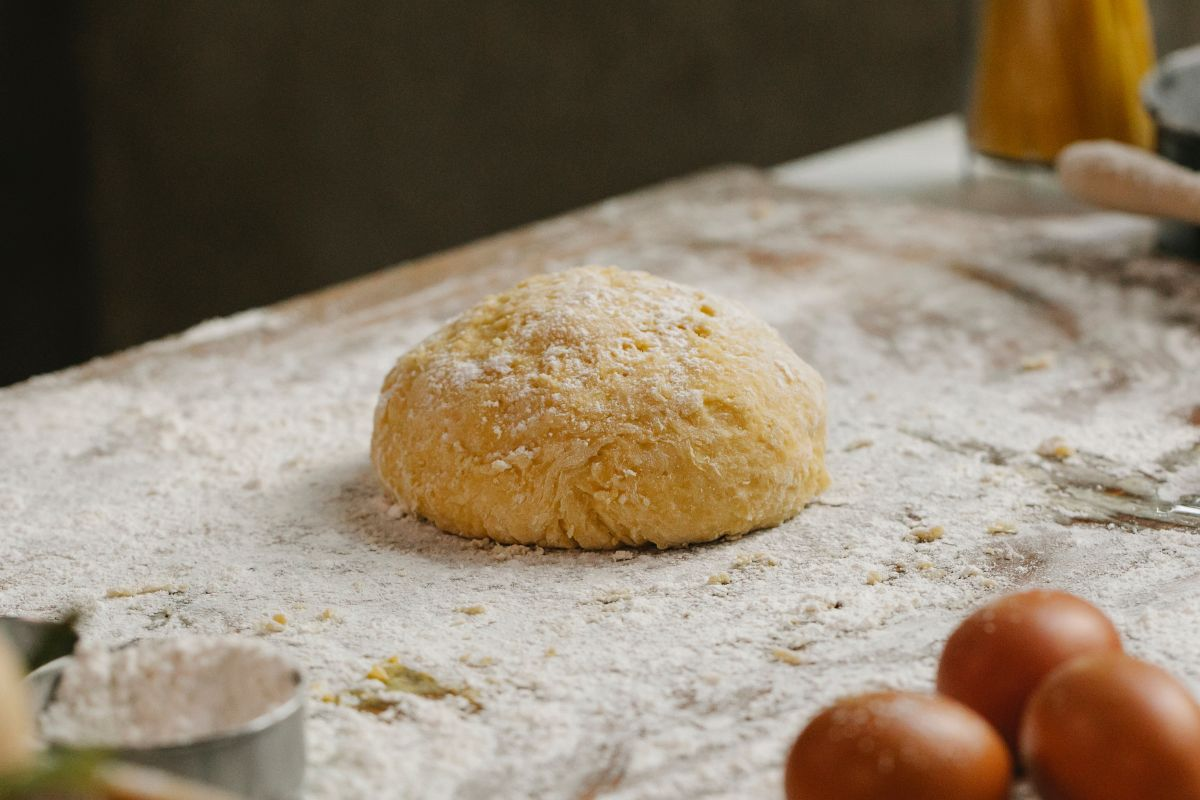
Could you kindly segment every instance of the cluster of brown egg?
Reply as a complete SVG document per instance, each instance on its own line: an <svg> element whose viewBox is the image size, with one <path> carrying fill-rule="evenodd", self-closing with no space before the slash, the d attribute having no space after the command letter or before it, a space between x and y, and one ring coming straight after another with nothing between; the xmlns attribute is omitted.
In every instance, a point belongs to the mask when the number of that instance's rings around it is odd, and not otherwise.
<svg viewBox="0 0 1200 800"><path fill-rule="evenodd" d="M947 640L938 665L937 694L882 692L843 699L816 716L796 739L786 765L787 800L1003 800L1009 796L1015 767L1025 771L1045 800L1200 800L1200 706L1184 686L1160 668L1125 654L1116 627L1101 611L1078 597L1058 591L1036 590L1004 597L970 615Z"/></svg>

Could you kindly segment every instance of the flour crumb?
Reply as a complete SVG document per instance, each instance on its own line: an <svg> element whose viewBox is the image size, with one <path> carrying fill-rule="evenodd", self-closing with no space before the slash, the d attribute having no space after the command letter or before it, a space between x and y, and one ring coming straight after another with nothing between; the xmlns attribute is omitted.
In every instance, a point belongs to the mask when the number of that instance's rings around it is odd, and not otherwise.
<svg viewBox="0 0 1200 800"><path fill-rule="evenodd" d="M544 656L546 658L552 658L558 656L558 652L555 647L550 647L545 649Z"/></svg>
<svg viewBox="0 0 1200 800"><path fill-rule="evenodd" d="M486 613L486 607L481 604L477 604L473 605L465 606L455 608L454 610L459 613L470 616L477 616Z"/></svg>
<svg viewBox="0 0 1200 800"><path fill-rule="evenodd" d="M159 593L178 594L185 592L188 586L180 584L151 584L135 587L117 587L109 588L104 595L106 599L128 598L143 595Z"/></svg>
<svg viewBox="0 0 1200 800"><path fill-rule="evenodd" d="M335 612L330 608L326 608L319 614L318 619L322 621L332 621L337 619Z"/></svg>
<svg viewBox="0 0 1200 800"><path fill-rule="evenodd" d="M482 549L489 549L491 557L497 561L507 561L517 558L521 558L529 556L544 556L544 549L539 546L527 546L519 544L504 545L486 540L477 540L482 543L475 545Z"/></svg>
<svg viewBox="0 0 1200 800"><path fill-rule="evenodd" d="M1052 437L1045 440L1038 445L1036 449L1036 453L1044 458L1062 461L1070 457L1075 454L1076 450L1061 437Z"/></svg>
<svg viewBox="0 0 1200 800"><path fill-rule="evenodd" d="M1056 354L1052 352L1043 352L1037 354L1029 355L1022 359L1020 365L1021 371L1037 371L1049 369L1055 365L1056 361Z"/></svg>
<svg viewBox="0 0 1200 800"><path fill-rule="evenodd" d="M602 605L610 605L625 601L632 599L632 592L627 589L616 589L604 592L594 598L594 601Z"/></svg>
<svg viewBox="0 0 1200 800"><path fill-rule="evenodd" d="M844 452L850 452L870 447L874 444L873 440L865 438L860 438L849 442L844 448Z"/></svg>
<svg viewBox="0 0 1200 800"><path fill-rule="evenodd" d="M774 567L778 565L777 560L765 553L761 552L754 552L756 553L741 554L736 557L731 566L732 570L741 570L756 566Z"/></svg>
<svg viewBox="0 0 1200 800"><path fill-rule="evenodd" d="M732 581L731 576L726 572L723 572L715 574L709 576L706 583L709 585L729 585Z"/></svg>
<svg viewBox="0 0 1200 800"><path fill-rule="evenodd" d="M379 682L383 687L353 688L340 695L337 704L348 703L357 711L387 718L394 718L399 701L389 695L403 693L434 700L440 700L447 697L459 697L469 705L472 713L482 710L483 706L474 690L468 686L450 686L443 684L430 674L414 669L400 662L398 657L393 656L380 663L376 663L365 675L365 680Z"/></svg>
<svg viewBox="0 0 1200 800"><path fill-rule="evenodd" d="M805 661L800 655L790 650L782 648L777 648L771 651L772 658L782 663L794 666L804 665Z"/></svg>
<svg viewBox="0 0 1200 800"><path fill-rule="evenodd" d="M1017 526L1013 523L1005 520L1001 520L989 524L986 529L987 533L994 535L1011 535L1017 533Z"/></svg>
<svg viewBox="0 0 1200 800"><path fill-rule="evenodd" d="M632 560L637 556L635 552L628 550L618 550L610 554L610 560L618 562Z"/></svg>
<svg viewBox="0 0 1200 800"><path fill-rule="evenodd" d="M881 583L884 579L882 574L876 570L869 570L865 580L866 585L873 586Z"/></svg>
<svg viewBox="0 0 1200 800"><path fill-rule="evenodd" d="M918 543L931 543L939 540L943 538L945 532L943 526L932 526L928 528L917 528L910 530L909 535Z"/></svg>
<svg viewBox="0 0 1200 800"><path fill-rule="evenodd" d="M849 499L838 495L832 495L826 496L822 495L814 500L812 504L830 507L841 507L849 505Z"/></svg>
<svg viewBox="0 0 1200 800"><path fill-rule="evenodd" d="M749 214L752 219L759 221L769 218L775 210L775 203L768 199L757 199L750 204Z"/></svg>
<svg viewBox="0 0 1200 800"><path fill-rule="evenodd" d="M494 666L497 662L493 657L487 656L477 659L469 654L460 655L459 661L468 667L476 669L482 669Z"/></svg>

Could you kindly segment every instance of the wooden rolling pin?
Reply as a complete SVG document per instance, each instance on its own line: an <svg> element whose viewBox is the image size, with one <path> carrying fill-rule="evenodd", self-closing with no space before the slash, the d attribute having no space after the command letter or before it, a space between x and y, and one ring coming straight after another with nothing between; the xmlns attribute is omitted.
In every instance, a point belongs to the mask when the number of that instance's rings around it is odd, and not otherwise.
<svg viewBox="0 0 1200 800"><path fill-rule="evenodd" d="M1174 163L1145 150L1117 142L1105 141L1080 141L1065 148L1057 158L1057 170L1064 189L1075 198L1100 206L1120 211L1173 219L1200 225L1200 173Z"/></svg>

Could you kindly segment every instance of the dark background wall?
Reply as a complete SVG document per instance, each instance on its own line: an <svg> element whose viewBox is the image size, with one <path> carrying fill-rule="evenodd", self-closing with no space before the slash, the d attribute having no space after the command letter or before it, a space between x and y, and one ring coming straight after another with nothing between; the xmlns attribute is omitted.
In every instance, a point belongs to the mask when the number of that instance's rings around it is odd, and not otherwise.
<svg viewBox="0 0 1200 800"><path fill-rule="evenodd" d="M201 319L268 302L708 165L734 161L768 165L953 110L960 105L966 0L631 0L356 2L267 0L142 2L0 0L0 152L4 189L0 234L6 242L0 308L0 384L178 330ZM1155 1L1162 50L1200 40L1200 4L1192 0Z"/></svg>

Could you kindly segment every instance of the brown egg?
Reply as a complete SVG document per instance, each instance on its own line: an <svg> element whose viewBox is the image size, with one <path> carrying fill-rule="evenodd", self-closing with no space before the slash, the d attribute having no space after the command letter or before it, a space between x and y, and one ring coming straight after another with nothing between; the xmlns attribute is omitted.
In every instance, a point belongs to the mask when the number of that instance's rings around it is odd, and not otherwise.
<svg viewBox="0 0 1200 800"><path fill-rule="evenodd" d="M1110 620L1090 603L1062 591L1036 590L1004 596L970 615L948 639L940 660L937 677L937 690L971 707L992 723L1015 753L1022 712L1030 695L1051 671L1076 657L1092 653L1121 652L1120 636Z"/></svg>
<svg viewBox="0 0 1200 800"><path fill-rule="evenodd" d="M1011 758L1000 737L979 715L953 700L931 695L887 692L862 695L839 701L813 719L796 740L787 761L785 774L787 800L1003 800L1009 796Z"/></svg>
<svg viewBox="0 0 1200 800"><path fill-rule="evenodd" d="M1031 698L1021 727L1022 755L1029 772L1044 800L1197 800L1200 796L1200 707L1185 687L1162 669L1123 654L1106 654L1080 658L1053 672Z"/></svg>

